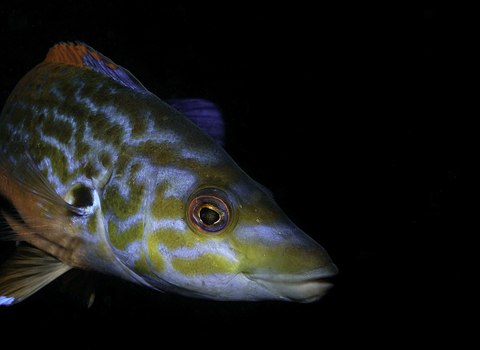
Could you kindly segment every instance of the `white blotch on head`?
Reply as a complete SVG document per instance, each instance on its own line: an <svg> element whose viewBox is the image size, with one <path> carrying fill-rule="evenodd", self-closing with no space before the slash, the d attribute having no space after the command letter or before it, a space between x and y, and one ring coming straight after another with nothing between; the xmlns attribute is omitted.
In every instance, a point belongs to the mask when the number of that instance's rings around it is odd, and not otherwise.
<svg viewBox="0 0 480 350"><path fill-rule="evenodd" d="M162 183L166 183L167 185L165 192L162 195L167 198L170 197L175 197L182 198L190 195L192 188L195 184L197 180L197 178L192 172L185 170L172 167L166 167L160 169L157 179L158 183L157 186Z"/></svg>
<svg viewBox="0 0 480 350"><path fill-rule="evenodd" d="M179 232L186 232L187 230L187 226L185 221L180 219L161 219L163 220L154 221L152 220L150 224L151 225L151 229L152 231L164 229L172 229Z"/></svg>
<svg viewBox="0 0 480 350"><path fill-rule="evenodd" d="M214 165L218 163L218 157L215 153L217 152L207 152L209 151L201 152L186 148L181 150L181 156L187 159L193 159L199 163L210 166Z"/></svg>
<svg viewBox="0 0 480 350"><path fill-rule="evenodd" d="M126 246L128 247L123 250L122 254L125 258L125 263L130 266L134 266L135 262L141 259L143 250L143 245L141 241L136 241Z"/></svg>
<svg viewBox="0 0 480 350"><path fill-rule="evenodd" d="M300 245L303 241L296 239L296 235L292 233L292 228L287 226L277 224L273 225L264 225L260 224L256 225L250 225L242 223L239 223L236 228L236 235L239 240L246 242L259 243L266 246L283 242L288 238L288 241L292 244L299 243Z"/></svg>

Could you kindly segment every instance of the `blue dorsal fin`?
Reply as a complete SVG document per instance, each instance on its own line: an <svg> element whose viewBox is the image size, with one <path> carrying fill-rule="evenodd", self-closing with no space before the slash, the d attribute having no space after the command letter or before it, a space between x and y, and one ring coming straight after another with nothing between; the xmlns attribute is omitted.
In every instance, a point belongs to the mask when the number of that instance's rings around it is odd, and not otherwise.
<svg viewBox="0 0 480 350"><path fill-rule="evenodd" d="M218 106L208 100L200 99L175 99L166 101L169 104L183 114L189 119L206 132L219 144L224 148L225 142L225 125L222 113Z"/></svg>
<svg viewBox="0 0 480 350"><path fill-rule="evenodd" d="M116 64L107 57L96 51L92 48L85 44L78 41L74 43L69 42L65 43L59 43L53 46L49 51L45 60L45 62L52 62L63 63L77 66L82 68L91 69L113 79L130 88L138 92L147 94L150 93L138 80L137 78L126 69Z"/></svg>

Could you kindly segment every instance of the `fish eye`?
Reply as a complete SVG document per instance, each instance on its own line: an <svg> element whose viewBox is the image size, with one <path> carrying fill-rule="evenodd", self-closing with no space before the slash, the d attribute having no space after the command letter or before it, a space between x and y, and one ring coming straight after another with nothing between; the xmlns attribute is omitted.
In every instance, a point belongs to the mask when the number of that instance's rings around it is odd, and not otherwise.
<svg viewBox="0 0 480 350"><path fill-rule="evenodd" d="M192 198L188 207L188 218L191 224L198 230L203 233L215 235L221 233L228 225L230 221L231 213L228 199L225 193L219 189L209 188L198 191Z"/></svg>

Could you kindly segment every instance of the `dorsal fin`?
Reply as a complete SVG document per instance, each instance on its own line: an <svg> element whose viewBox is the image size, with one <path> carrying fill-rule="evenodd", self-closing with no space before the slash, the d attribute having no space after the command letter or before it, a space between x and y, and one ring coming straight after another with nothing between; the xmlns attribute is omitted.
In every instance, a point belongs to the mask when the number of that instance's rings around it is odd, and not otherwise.
<svg viewBox="0 0 480 350"><path fill-rule="evenodd" d="M55 45L50 49L44 62L54 62L67 64L77 66L82 68L91 69L108 77L109 77L138 92L146 94L150 92L126 69L116 64L107 57L85 44L77 41L74 43L68 42L66 43L62 42Z"/></svg>
<svg viewBox="0 0 480 350"><path fill-rule="evenodd" d="M174 99L172 100L166 100L166 102L183 114L189 119L206 132L223 147L225 146L225 124L222 112L216 104L210 101L203 99Z"/></svg>

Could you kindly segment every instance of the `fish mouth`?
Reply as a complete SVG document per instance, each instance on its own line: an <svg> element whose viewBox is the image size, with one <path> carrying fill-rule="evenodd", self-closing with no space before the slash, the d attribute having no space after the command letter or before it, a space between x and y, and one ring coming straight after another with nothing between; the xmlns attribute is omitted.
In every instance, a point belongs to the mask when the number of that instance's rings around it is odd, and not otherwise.
<svg viewBox="0 0 480 350"><path fill-rule="evenodd" d="M301 273L295 274L244 274L247 278L259 284L282 300L286 300L294 302L306 303L310 303L318 300L325 295L327 291L333 287L333 283L330 282L329 278L334 276L338 273L338 269L335 264L331 263L330 264L313 270Z"/></svg>

